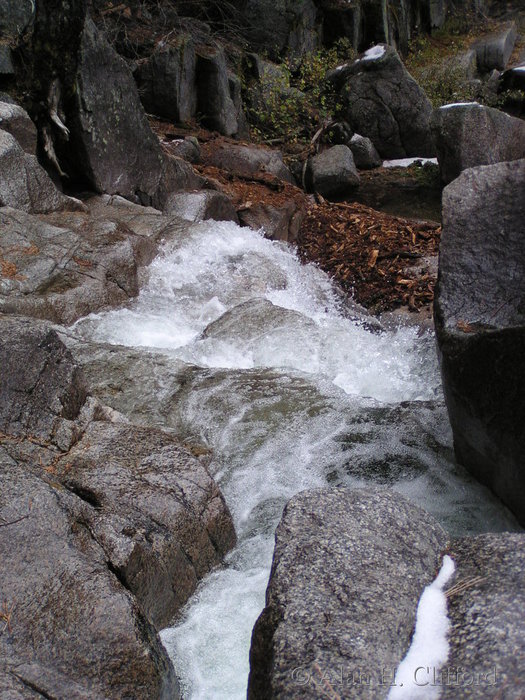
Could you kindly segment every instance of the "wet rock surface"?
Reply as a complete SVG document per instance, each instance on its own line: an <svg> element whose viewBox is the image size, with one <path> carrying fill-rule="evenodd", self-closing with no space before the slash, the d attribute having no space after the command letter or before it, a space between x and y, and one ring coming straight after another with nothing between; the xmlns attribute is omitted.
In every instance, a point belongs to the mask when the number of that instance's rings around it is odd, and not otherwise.
<svg viewBox="0 0 525 700"><path fill-rule="evenodd" d="M250 657L249 698L317 698L330 687L325 683L337 683L339 669L370 669L371 684L333 685L344 698L375 698L387 693L388 688L382 687L382 669L395 669L409 645L418 600L423 589L434 577L448 539L446 534L429 515L410 504L402 497L380 489L347 491L335 489L303 492L289 501L277 531L272 571L266 595L266 607L254 627Z"/></svg>
<svg viewBox="0 0 525 700"><path fill-rule="evenodd" d="M265 237L275 240L290 242L295 241L305 216L305 210L294 200L290 199L278 207L263 203L251 203L247 206L242 207L238 212L240 223L255 230L263 230Z"/></svg>
<svg viewBox="0 0 525 700"><path fill-rule="evenodd" d="M224 194L218 191L206 190L192 192L178 192L171 194L168 198L164 208L165 214L177 216L185 220L193 222L201 221L211 219L218 221L233 221L238 222L238 218L234 207L230 199Z"/></svg>
<svg viewBox="0 0 525 700"><path fill-rule="evenodd" d="M449 637L450 651L446 669L441 678L443 688L441 697L450 700L457 697L479 699L504 697L513 700L523 697L525 686L522 670L522 660L525 653L525 622L523 616L516 612L524 609L523 571L525 567L525 535L516 533L482 535L453 541L450 553L456 564L456 574L453 587L449 593L448 605L451 628Z"/></svg>
<svg viewBox="0 0 525 700"><path fill-rule="evenodd" d="M525 404L524 370L523 363L525 308L524 268L525 254L523 228L525 193L525 160L468 169L443 191L443 230L440 248L438 285L435 306L436 327L446 401L453 430L457 460L497 493L523 524L525 520L525 473L523 469Z"/></svg>

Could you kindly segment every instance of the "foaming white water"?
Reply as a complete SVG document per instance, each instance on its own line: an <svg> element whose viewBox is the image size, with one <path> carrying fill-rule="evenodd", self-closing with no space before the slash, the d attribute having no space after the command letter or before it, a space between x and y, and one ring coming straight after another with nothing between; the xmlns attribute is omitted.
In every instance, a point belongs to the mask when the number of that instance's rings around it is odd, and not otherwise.
<svg viewBox="0 0 525 700"><path fill-rule="evenodd" d="M327 276L312 265L302 266L289 248L231 223L206 222L192 226L180 240L170 242L148 270L141 293L130 307L88 317L76 325L77 332L93 340L138 347L153 347L188 364L188 372L174 397L170 427L211 447L214 455L210 468L222 491L233 516L239 545L228 555L225 567L205 578L177 624L160 635L174 662L186 700L233 700L245 698L251 629L262 608L273 549L273 534L287 500L300 490L329 484L352 487L385 482L460 530L479 531L483 519L491 518L491 529L497 529L499 510L481 488L469 482L450 460L450 440L442 407L439 402L421 403L441 395L432 337L419 337L413 328L381 333L347 317Z"/></svg>
<svg viewBox="0 0 525 700"><path fill-rule="evenodd" d="M351 322L342 316L337 296L327 276L313 265L303 266L284 244L269 241L257 233L229 222L195 224L181 240L171 242L149 268L147 281L136 303L130 308L91 316L79 322L77 329L94 339L125 345L164 348L184 361L201 366L247 369L257 367L282 367L327 377L347 393L370 396L383 401L395 401L433 398L439 383L433 365L428 372L427 363L436 364L433 355L417 353L417 347L422 345L415 329L404 328L390 333L372 333L361 324ZM226 313L230 313L229 332L202 334L209 325ZM259 300L259 307L247 326L245 304ZM293 312L283 319L283 309Z"/></svg>

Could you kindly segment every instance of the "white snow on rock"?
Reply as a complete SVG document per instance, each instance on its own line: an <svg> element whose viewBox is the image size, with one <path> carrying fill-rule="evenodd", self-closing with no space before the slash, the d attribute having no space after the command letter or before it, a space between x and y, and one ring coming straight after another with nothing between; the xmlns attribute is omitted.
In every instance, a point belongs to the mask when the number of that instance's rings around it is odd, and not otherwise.
<svg viewBox="0 0 525 700"><path fill-rule="evenodd" d="M377 45L370 48L364 54L360 59L356 59L356 62L363 61L377 60L383 56L385 52L385 47L381 45Z"/></svg>
<svg viewBox="0 0 525 700"><path fill-rule="evenodd" d="M455 107L464 106L480 106L478 102L460 102L458 103L453 103L441 106L439 109L443 110Z"/></svg>
<svg viewBox="0 0 525 700"><path fill-rule="evenodd" d="M385 168L404 167L402 168L408 167L414 163L419 162L423 164L428 163L437 164L437 158L432 158L412 157L410 158L399 159L393 160L387 160L383 161L383 167Z"/></svg>
<svg viewBox="0 0 525 700"><path fill-rule="evenodd" d="M418 605L415 630L410 648L398 667L395 676L395 684L389 692L387 700L434 700L440 697L439 671L448 659L449 645L447 637L451 625L447 615L447 600L443 590L455 570L454 560L445 554L440 572L434 581L424 589Z"/></svg>

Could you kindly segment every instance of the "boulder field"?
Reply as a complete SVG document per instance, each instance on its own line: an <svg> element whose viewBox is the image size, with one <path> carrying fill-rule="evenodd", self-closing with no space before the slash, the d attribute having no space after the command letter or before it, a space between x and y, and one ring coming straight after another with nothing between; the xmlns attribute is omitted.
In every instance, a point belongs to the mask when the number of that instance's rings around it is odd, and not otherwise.
<svg viewBox="0 0 525 700"><path fill-rule="evenodd" d="M438 157L432 171L444 183L438 281L434 305L438 351L456 458L525 524L525 209L525 129L523 120L476 103L446 105L436 110L400 59L416 29L442 27L448 9L446 0L417 2L249 0L227 4L246 40L241 48L217 41L202 18L143 43L133 56L126 31L112 37L101 30L101 17L121 19L119 5L85 0L0 0L0 129L0 683L2 700L34 698L172 700L181 697L178 679L157 632L174 621L203 578L221 564L237 540L231 513L209 468L210 450L177 437L173 398L185 375L161 354L82 341L66 328L86 315L122 305L139 295L148 266L170 240L185 236L192 223L208 219L241 223L283 243L297 241L309 221L309 247L322 250L343 290L349 291L346 251L356 252L346 229L350 222L366 259L360 265L404 289L402 301L416 309L416 294L431 299L439 223L402 221L354 205L324 200L351 200L369 172L378 170L385 159ZM461 698L524 697L521 663L525 653L523 573L525 536L520 532L453 538L429 515L387 488L305 490L290 500L279 524L265 606L252 633L248 698L383 698L412 639L418 601L448 553L457 569L447 591L450 622L448 667L466 669L480 682L461 687ZM264 116L276 91L282 99L303 100L278 60L300 61L308 52L345 36L359 53L323 77L323 86L338 96L340 108L294 162L279 150L249 143L248 107ZM250 334L269 318L293 328L301 314L260 299L248 301L209 324L201 339L227 340L232 324ZM477 42L461 60L473 81L506 68L518 37L513 23ZM195 136L159 140L154 115L201 134L195 120L208 129L201 144ZM519 87L522 70L513 67L494 82ZM418 252L387 244L396 226ZM360 309L357 316L378 334L384 329ZM442 698L460 697L448 675ZM485 12L485 2L461 3L465 11ZM405 256L416 267L391 266Z"/></svg>

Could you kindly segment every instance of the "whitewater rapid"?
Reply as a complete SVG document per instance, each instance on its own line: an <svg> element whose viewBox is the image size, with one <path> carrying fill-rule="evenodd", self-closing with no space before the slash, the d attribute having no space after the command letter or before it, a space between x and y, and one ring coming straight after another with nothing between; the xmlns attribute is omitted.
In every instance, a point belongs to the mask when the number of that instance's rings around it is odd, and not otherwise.
<svg viewBox="0 0 525 700"><path fill-rule="evenodd" d="M89 316L76 324L75 332L90 340L158 351L182 368L180 388L173 400L171 425L182 437L203 443L214 452L209 468L221 488L234 519L239 542L222 567L204 579L175 626L160 633L177 670L186 700L234 700L246 696L251 629L262 608L272 557L274 531L287 499L303 489L330 485L353 487L379 483L390 487L430 511L453 534L514 529L514 522L490 494L454 464L432 335L407 326L384 331L360 309L347 305L325 274L313 265L302 265L287 245L266 240L261 234L228 222L205 222L191 226L182 236L166 243L162 253L146 271L139 297L125 308Z"/></svg>

